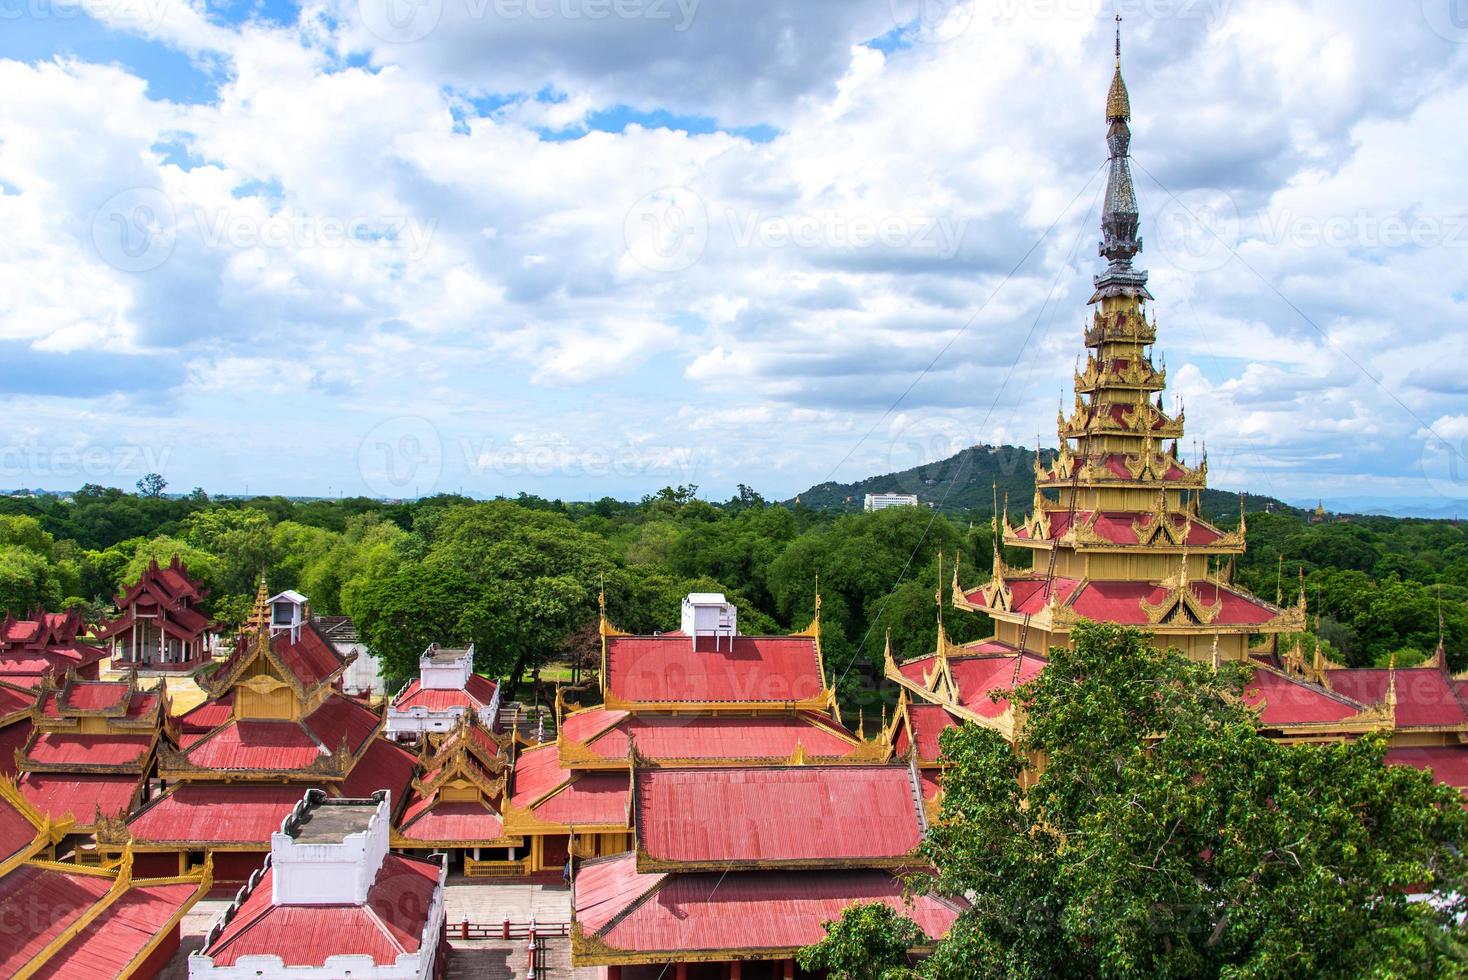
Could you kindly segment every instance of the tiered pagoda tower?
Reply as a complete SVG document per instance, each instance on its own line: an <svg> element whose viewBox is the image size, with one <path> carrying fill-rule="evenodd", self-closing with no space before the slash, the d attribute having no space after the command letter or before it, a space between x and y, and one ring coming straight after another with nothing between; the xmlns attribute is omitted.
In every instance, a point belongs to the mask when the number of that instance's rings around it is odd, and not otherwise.
<svg viewBox="0 0 1468 980"><path fill-rule="evenodd" d="M1199 500L1207 482L1207 450L1194 466L1183 460L1178 447L1185 430L1183 412L1169 413L1162 403L1167 372L1153 361L1158 322L1148 314L1147 273L1132 264L1143 246L1130 162L1129 95L1121 72L1119 32L1115 68L1106 102L1109 165L1099 250L1108 265L1094 280L1093 315L1083 341L1088 351L1085 369L1075 373L1075 408L1058 418L1059 453L1049 466L1036 459L1036 492L1031 512L1014 528L1005 507L990 580L978 589L954 589L958 606L989 614L997 625L986 652L1043 654L1052 646L1067 646L1070 628L1082 617L1146 627L1160 646L1176 647L1195 659L1245 659L1252 636L1304 629L1303 605L1283 610L1231 586L1229 575L1217 573L1245 548L1245 526L1225 532L1202 517ZM1028 549L1032 556L1029 570L1010 569L997 548L1001 536L1005 545Z"/></svg>

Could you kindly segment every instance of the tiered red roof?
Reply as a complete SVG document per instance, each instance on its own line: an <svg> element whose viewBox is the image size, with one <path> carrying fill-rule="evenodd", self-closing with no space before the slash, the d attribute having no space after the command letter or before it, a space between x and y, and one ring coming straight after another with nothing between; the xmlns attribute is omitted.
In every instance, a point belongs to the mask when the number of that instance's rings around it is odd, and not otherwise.
<svg viewBox="0 0 1468 980"><path fill-rule="evenodd" d="M131 888L116 899L50 958L48 962L31 976L40 980L95 980L100 977L123 977L161 930L176 926L176 922L197 899L200 886L191 882L140 884Z"/></svg>
<svg viewBox="0 0 1468 980"><path fill-rule="evenodd" d="M1305 725L1318 725L1340 722L1358 715L1366 706L1337 693L1266 667L1256 668L1244 691L1244 703L1257 710L1262 706L1259 716L1260 724L1266 727Z"/></svg>
<svg viewBox="0 0 1468 980"><path fill-rule="evenodd" d="M910 746L915 746L919 763L936 763L941 756L940 739L943 731L958 726L961 722L940 705L925 703L908 703L905 709L908 727L900 728L893 743L898 756L906 756Z"/></svg>
<svg viewBox="0 0 1468 980"><path fill-rule="evenodd" d="M624 711L594 708L565 715L560 730L562 761L576 768L578 760L567 760L568 745L584 746L594 757L605 762L625 764L633 743L640 758L656 761L729 760L789 760L799 748L808 758L843 758L851 755L860 745L857 739L823 714L803 711L792 715L718 716L636 715Z"/></svg>
<svg viewBox="0 0 1468 980"><path fill-rule="evenodd" d="M356 700L333 694L313 712L300 721L243 719L227 721L210 733L188 741L175 758L193 768L222 771L296 771L328 759L344 745L349 754L356 755L379 727L382 718ZM170 760L169 766L179 766L179 761Z"/></svg>
<svg viewBox="0 0 1468 980"><path fill-rule="evenodd" d="M36 687L45 675L59 676L70 670L83 677L97 677L99 662L106 657L106 651L77 639L86 629L80 612L74 609L63 613L33 612L28 619L19 620L8 613L0 622L0 678L24 686Z"/></svg>
<svg viewBox="0 0 1468 980"><path fill-rule="evenodd" d="M458 726L440 744L437 750L423 765L423 775L414 785L399 824L401 836L415 841L482 845L505 838L502 816L498 808L502 802L509 769L508 757L502 745L470 715L465 715ZM444 799L444 789L447 784L459 789L470 788L477 794L474 799Z"/></svg>
<svg viewBox="0 0 1468 980"><path fill-rule="evenodd" d="M136 622L145 619L148 624L185 643L197 643L214 624L196 607L209 594L198 579L192 578L176 554L168 565L160 566L156 560L151 561L138 580L123 594L113 600L120 611L120 616L99 625L97 634L100 638L109 639L131 629Z"/></svg>
<svg viewBox="0 0 1468 980"><path fill-rule="evenodd" d="M417 760L411 753L384 738L379 737L374 739L358 759L351 772L339 785L340 795L350 798L367 798L380 789L389 790L394 808L407 800L410 786L417 768Z"/></svg>
<svg viewBox="0 0 1468 980"><path fill-rule="evenodd" d="M908 863L923 835L923 819L917 809L912 772L907 766L837 766L647 769L636 772L634 795L639 868L664 870L674 867L702 870L716 868L871 866Z"/></svg>
<svg viewBox="0 0 1468 980"><path fill-rule="evenodd" d="M586 861L576 878L576 931L572 949L581 945L581 937L595 937L600 948L677 959L680 955L755 950L767 957L790 956L825 937L824 923L837 919L848 906L861 902L882 902L914 920L934 942L953 926L960 908L946 900L929 895L904 896L903 881L881 870L837 870L821 873L793 871L739 871L691 873L638 873L633 854Z"/></svg>
<svg viewBox="0 0 1468 980"><path fill-rule="evenodd" d="M272 903L272 870L267 870L217 937L202 952L218 966L233 966L243 957L253 955L280 956L288 967L323 967L330 956L348 954L370 957L377 966L393 966L400 955L419 952L441 870L440 865L418 859L390 854L385 857L363 906L349 905L281 906Z"/></svg>
<svg viewBox="0 0 1468 980"><path fill-rule="evenodd" d="M716 651L714 637L699 636L696 645L686 634L672 633L655 636L609 636L606 641L606 689L610 698L626 702L711 702L718 703L797 702L820 698L826 688L815 638L805 636L725 637Z"/></svg>

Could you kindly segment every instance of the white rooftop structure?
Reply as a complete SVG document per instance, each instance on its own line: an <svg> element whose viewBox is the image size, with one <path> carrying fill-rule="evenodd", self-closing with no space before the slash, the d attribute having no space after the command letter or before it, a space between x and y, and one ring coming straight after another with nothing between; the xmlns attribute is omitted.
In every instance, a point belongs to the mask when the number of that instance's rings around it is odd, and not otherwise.
<svg viewBox="0 0 1468 980"><path fill-rule="evenodd" d="M309 602L306 596L293 590L285 590L270 598L268 602L270 610L270 628L272 633L290 631L292 642L298 641L300 628L310 619Z"/></svg>
<svg viewBox="0 0 1468 980"><path fill-rule="evenodd" d="M714 638L714 650L721 649L724 640L728 639L728 646L732 649L733 639L737 634L737 609L722 593L691 593L682 601L681 622L681 631L692 638L693 646L697 649L699 636L710 636Z"/></svg>

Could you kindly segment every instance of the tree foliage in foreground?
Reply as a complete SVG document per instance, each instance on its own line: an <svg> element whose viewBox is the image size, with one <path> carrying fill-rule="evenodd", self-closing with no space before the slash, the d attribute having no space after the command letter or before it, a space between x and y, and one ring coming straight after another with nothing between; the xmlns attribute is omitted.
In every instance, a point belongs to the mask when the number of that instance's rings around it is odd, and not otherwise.
<svg viewBox="0 0 1468 980"><path fill-rule="evenodd" d="M1283 746L1262 738L1238 697L1246 668L1229 666L1215 675L1210 666L1153 650L1139 631L1089 623L1076 630L1074 650L1056 650L1048 668L1017 695L1028 719L1017 752L993 731L971 726L945 732L941 745L948 765L942 809L924 850L939 872L934 888L972 903L921 970L937 980L977 977L1395 977L1463 975L1463 856L1457 851L1467 825L1459 793L1415 769L1383 765L1385 739L1371 735L1349 745ZM1412 891L1445 896L1435 903L1408 901ZM1047 760L1038 774L1029 759Z"/></svg>

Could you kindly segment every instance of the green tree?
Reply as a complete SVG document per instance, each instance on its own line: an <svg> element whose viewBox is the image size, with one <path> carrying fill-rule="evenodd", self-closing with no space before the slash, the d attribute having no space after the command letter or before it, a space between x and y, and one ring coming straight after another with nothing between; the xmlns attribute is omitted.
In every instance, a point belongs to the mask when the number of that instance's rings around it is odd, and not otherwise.
<svg viewBox="0 0 1468 980"><path fill-rule="evenodd" d="M136 482L136 486L139 496L153 498L161 497L167 486L167 481L158 473L148 473Z"/></svg>
<svg viewBox="0 0 1468 980"><path fill-rule="evenodd" d="M798 956L799 967L810 972L824 971L831 980L893 980L914 975L909 968L909 950L927 943L928 939L917 924L885 903L861 903L846 907L837 921L824 923L828 933L822 941L801 951Z"/></svg>
<svg viewBox="0 0 1468 980"><path fill-rule="evenodd" d="M1227 664L1222 672L1152 648L1140 631L1083 623L1070 650L1055 649L1047 670L1015 695L1027 722L1014 747L994 731L970 725L943 733L942 746L948 765L941 813L923 849L938 871L934 888L972 903L923 969L929 977L1151 977L1436 976L1456 971L1463 938L1455 918L1464 911L1462 840L1468 827L1459 793L1415 769L1383 765L1385 739L1372 735L1346 745L1280 745L1263 738L1238 698L1247 668ZM1418 889L1436 893L1436 903L1408 901Z"/></svg>
<svg viewBox="0 0 1468 980"><path fill-rule="evenodd" d="M27 548L16 545L0 546L0 614L10 613L21 617L38 608L59 611L62 598L61 584L55 571L45 557Z"/></svg>

